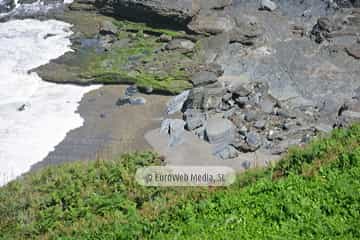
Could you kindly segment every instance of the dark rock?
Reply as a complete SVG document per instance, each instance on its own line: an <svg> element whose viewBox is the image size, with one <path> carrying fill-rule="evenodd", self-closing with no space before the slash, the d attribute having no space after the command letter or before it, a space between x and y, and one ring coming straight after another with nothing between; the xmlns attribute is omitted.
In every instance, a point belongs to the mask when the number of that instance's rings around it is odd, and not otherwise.
<svg viewBox="0 0 360 240"><path fill-rule="evenodd" d="M122 97L118 99L116 103L117 106L121 106L125 105L130 104L130 98L128 97Z"/></svg>
<svg viewBox="0 0 360 240"><path fill-rule="evenodd" d="M21 112L26 110L26 104L22 104L17 110Z"/></svg>
<svg viewBox="0 0 360 240"><path fill-rule="evenodd" d="M247 152L254 152L260 148L262 144L261 138L260 135L254 132L250 132L246 134L246 140L245 138L246 144L241 145L240 147L242 151Z"/></svg>
<svg viewBox="0 0 360 240"><path fill-rule="evenodd" d="M195 74L194 74L191 80L192 84L196 87L198 86L202 86L217 82L217 76L212 72L202 71Z"/></svg>
<svg viewBox="0 0 360 240"><path fill-rule="evenodd" d="M125 96L132 96L138 93L138 87L135 85L131 85L133 86L130 86L126 89L125 94Z"/></svg>
<svg viewBox="0 0 360 240"><path fill-rule="evenodd" d="M199 6L195 5L193 0L169 0L165 1L161 0L150 0L152 1L144 0L97 0L96 5L102 13L115 15L122 18L126 18L130 20L143 21L152 23L158 23L166 25L181 26L185 26L191 19L199 10Z"/></svg>

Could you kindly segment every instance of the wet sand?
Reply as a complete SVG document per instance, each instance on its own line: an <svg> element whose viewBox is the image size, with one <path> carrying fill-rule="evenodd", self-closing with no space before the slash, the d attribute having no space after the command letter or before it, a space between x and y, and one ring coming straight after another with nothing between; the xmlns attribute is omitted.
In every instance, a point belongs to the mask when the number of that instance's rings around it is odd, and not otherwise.
<svg viewBox="0 0 360 240"><path fill-rule="evenodd" d="M145 133L160 126L166 103L170 98L169 96L137 94L147 100L146 105L134 105L116 106L116 102L124 93L127 87L123 85L108 85L93 91L84 96L79 106L78 111L84 120L84 125L77 129L70 131L62 142L56 146L55 150L49 153L47 157L42 161L32 166L33 170L49 165L82 160L109 159L113 158L127 152L150 150L152 149L144 137Z"/></svg>

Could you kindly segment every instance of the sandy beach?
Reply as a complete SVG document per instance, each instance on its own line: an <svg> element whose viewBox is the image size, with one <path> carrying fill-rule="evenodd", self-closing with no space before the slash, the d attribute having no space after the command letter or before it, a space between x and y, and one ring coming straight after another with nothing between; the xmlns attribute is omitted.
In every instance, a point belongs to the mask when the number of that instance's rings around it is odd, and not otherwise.
<svg viewBox="0 0 360 240"><path fill-rule="evenodd" d="M79 106L78 111L85 122L83 126L68 133L65 139L42 161L32 166L32 170L51 164L58 164L67 162L83 160L110 159L123 153L137 151L150 150L151 146L145 141L144 134L148 131L159 127L164 111L166 103L170 97L166 96L138 94L139 97L144 97L147 101L145 105L131 105L117 106L116 102L124 93L127 87L124 85L107 85L99 89L90 92L84 96Z"/></svg>

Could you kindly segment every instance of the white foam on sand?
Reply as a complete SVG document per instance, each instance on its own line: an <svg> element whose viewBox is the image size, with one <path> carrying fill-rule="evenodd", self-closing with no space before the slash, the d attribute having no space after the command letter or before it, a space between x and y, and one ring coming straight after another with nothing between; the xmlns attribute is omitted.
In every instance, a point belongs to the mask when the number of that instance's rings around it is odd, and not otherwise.
<svg viewBox="0 0 360 240"><path fill-rule="evenodd" d="M61 85L45 82L35 73L27 73L32 69L45 64L50 60L58 57L71 50L69 37L71 33L69 24L53 20L43 21L29 20L17 20L0 23L0 186L28 171L34 163L38 162L45 158L65 137L68 131L82 126L83 120L76 111L82 96L86 93L101 86L82 87L70 85ZM25 111L19 110L25 103Z"/></svg>

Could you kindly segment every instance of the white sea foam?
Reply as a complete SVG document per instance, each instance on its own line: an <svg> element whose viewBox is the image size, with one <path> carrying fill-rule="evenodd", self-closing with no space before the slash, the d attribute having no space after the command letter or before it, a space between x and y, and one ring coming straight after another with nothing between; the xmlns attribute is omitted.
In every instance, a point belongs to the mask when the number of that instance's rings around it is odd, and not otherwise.
<svg viewBox="0 0 360 240"><path fill-rule="evenodd" d="M29 70L44 64L70 50L70 42L68 38L71 34L70 27L72 25L54 20L44 21L32 20L15 20L0 24L0 186L29 170L33 164L42 160L57 144L63 140L68 131L82 126L83 120L76 112L79 102L84 94L100 86L83 87L68 85L61 85L45 82L35 73L28 73ZM25 111L17 110L25 104Z"/></svg>

